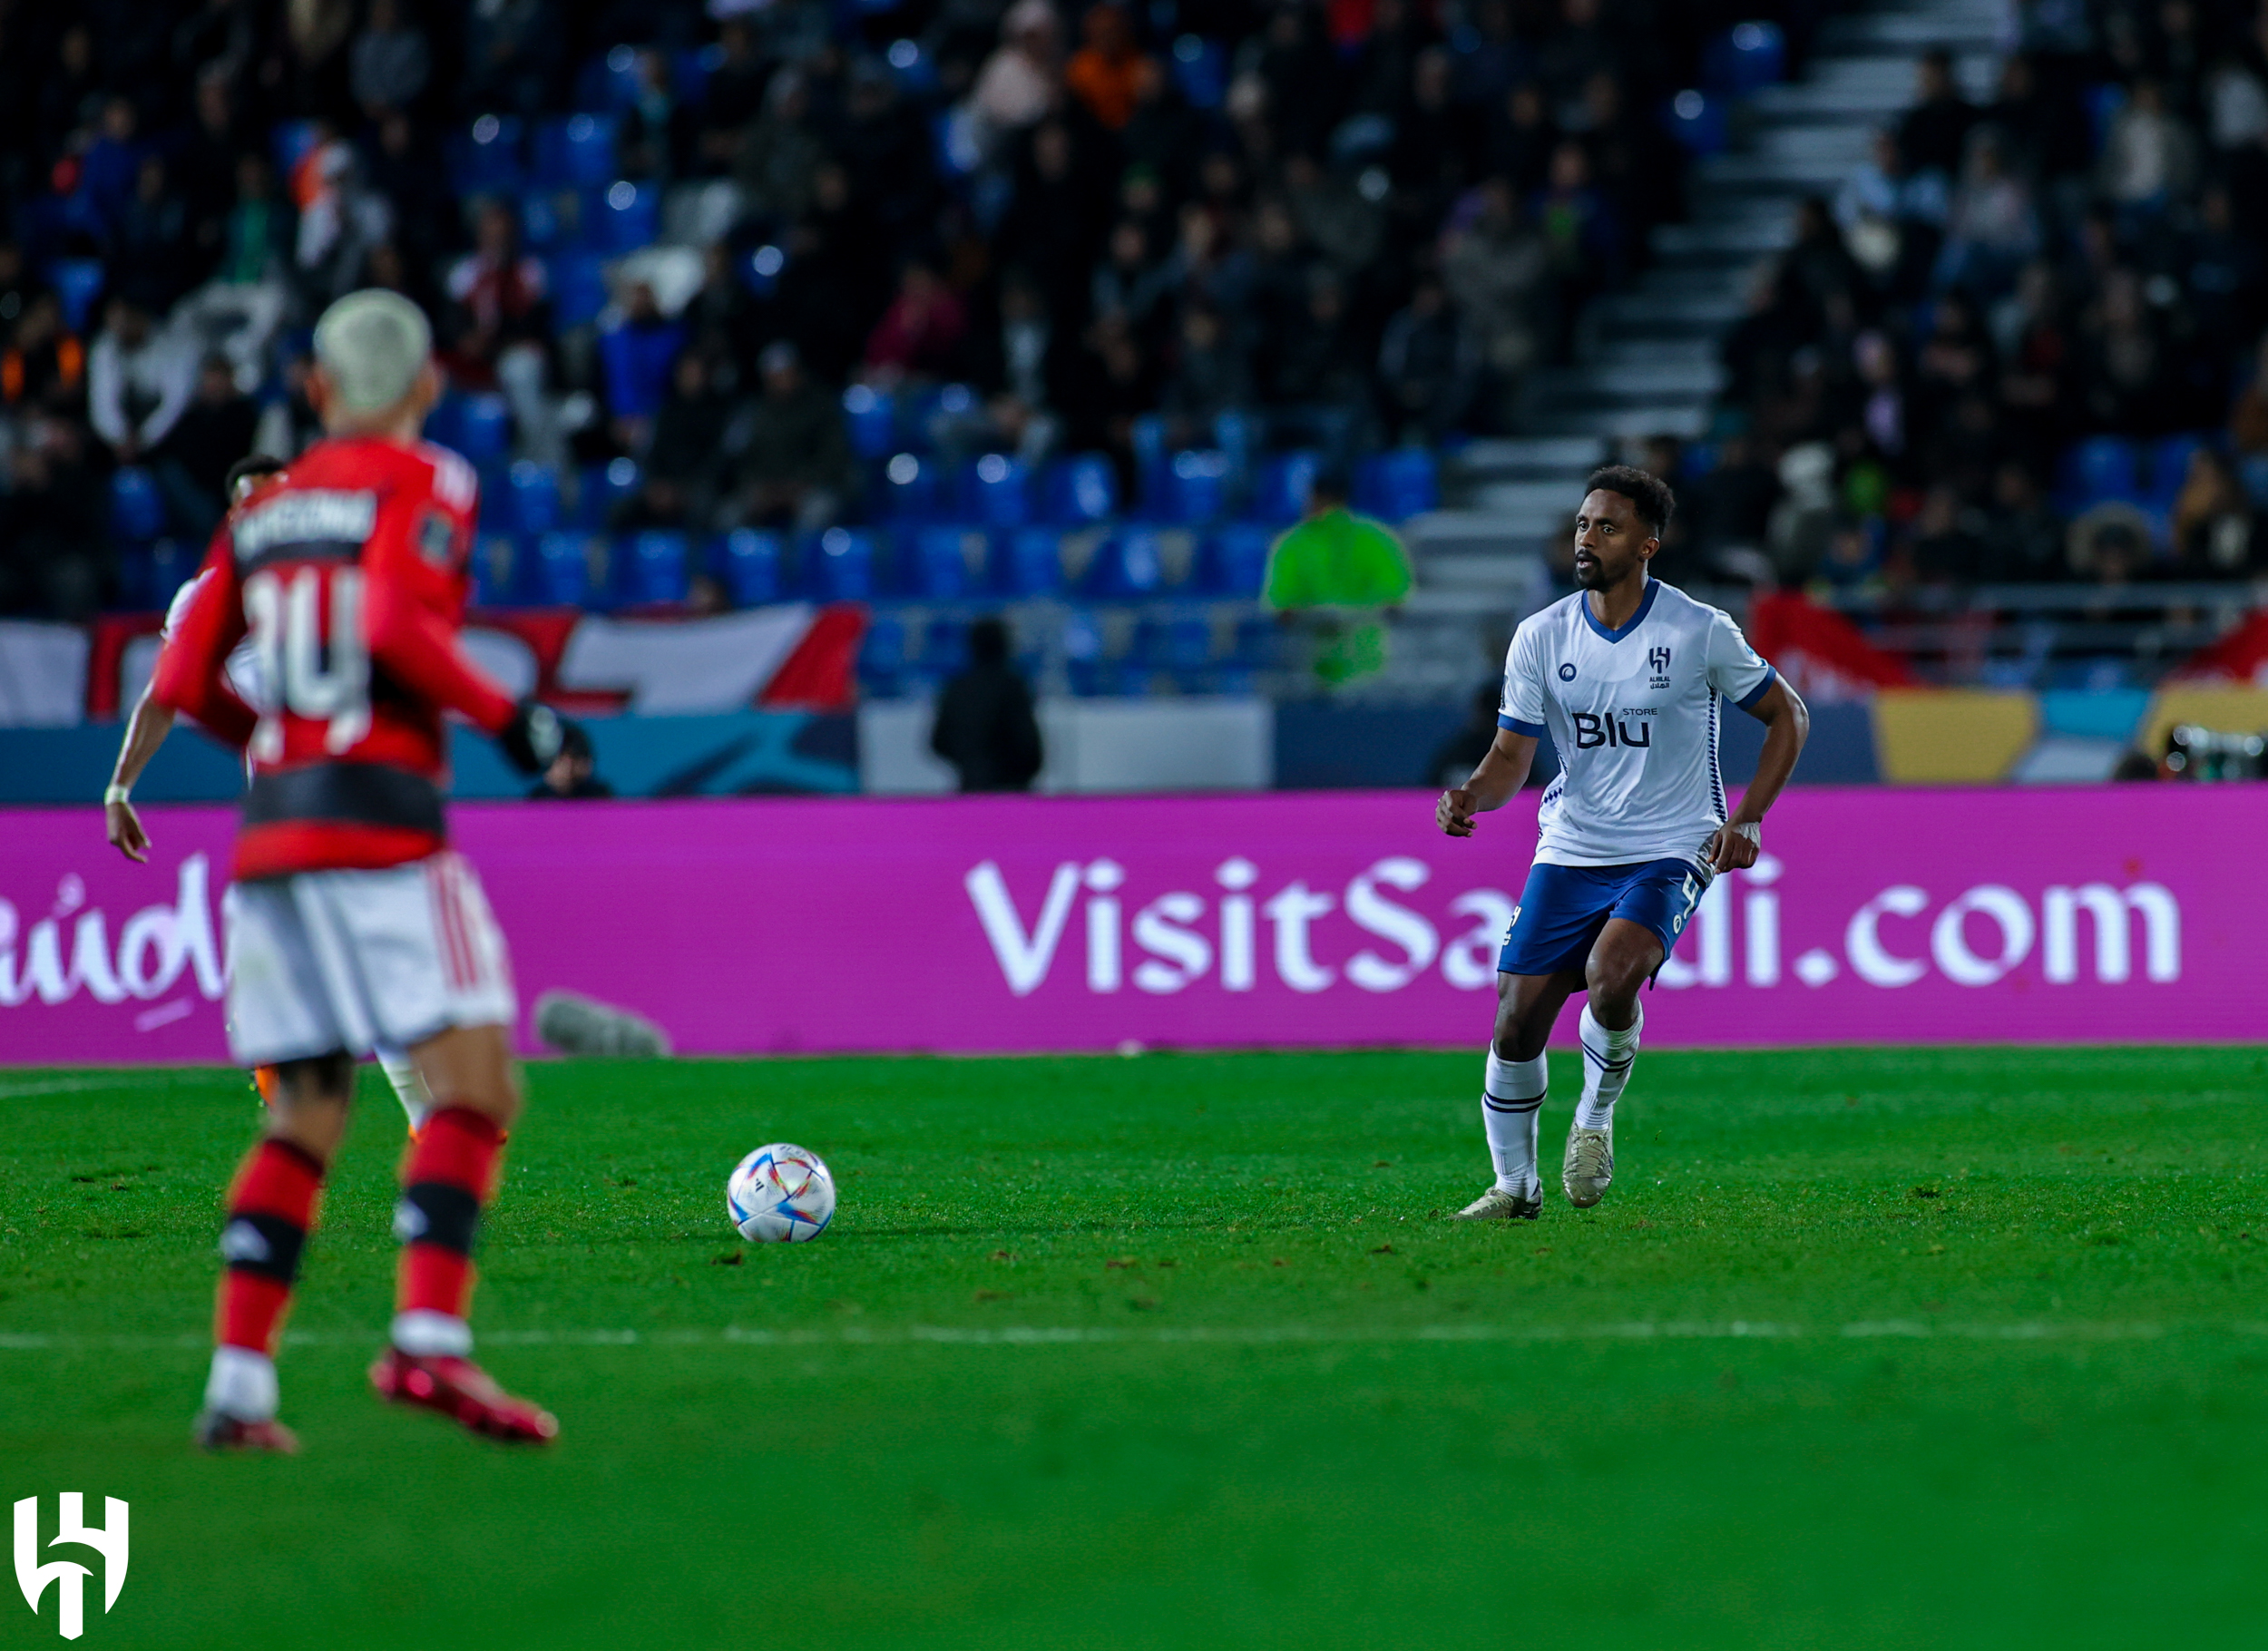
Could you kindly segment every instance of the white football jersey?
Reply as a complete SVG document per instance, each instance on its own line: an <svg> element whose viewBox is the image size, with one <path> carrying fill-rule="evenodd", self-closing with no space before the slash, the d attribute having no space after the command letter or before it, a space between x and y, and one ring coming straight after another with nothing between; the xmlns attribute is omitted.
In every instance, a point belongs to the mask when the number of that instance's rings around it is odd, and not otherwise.
<svg viewBox="0 0 2268 1651"><path fill-rule="evenodd" d="M1708 840L1728 816L1718 757L1720 698L1752 708L1768 689L1776 673L1755 652L1729 615L1650 578L1637 612L1624 627L1609 631L1592 616L1585 592L1578 592L1529 617L1518 627L1509 650L1499 725L1535 738L1549 731L1562 767L1541 799L1538 862L1569 865L1624 865L1673 857L1701 865Z"/></svg>
<svg viewBox="0 0 2268 1651"><path fill-rule="evenodd" d="M231 687L245 702L257 709L263 708L262 680L257 650L249 638L230 653L224 667ZM210 569L202 570L181 585L170 602L161 633L161 644L171 639L199 589L210 575Z"/></svg>

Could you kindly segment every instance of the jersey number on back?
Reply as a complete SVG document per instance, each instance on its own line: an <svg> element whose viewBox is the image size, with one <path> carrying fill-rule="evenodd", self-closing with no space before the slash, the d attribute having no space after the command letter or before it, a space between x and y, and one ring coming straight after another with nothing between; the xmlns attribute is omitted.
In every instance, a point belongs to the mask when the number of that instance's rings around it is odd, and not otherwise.
<svg viewBox="0 0 2268 1651"><path fill-rule="evenodd" d="M245 581L243 597L246 618L271 702L263 706L250 752L257 761L274 762L284 757L283 714L326 725L324 746L333 756L345 753L362 739L370 729L369 659L360 616L362 573L353 566L333 569L327 582L322 570L306 566L286 577L264 569ZM330 611L327 628L320 609L327 581Z"/></svg>

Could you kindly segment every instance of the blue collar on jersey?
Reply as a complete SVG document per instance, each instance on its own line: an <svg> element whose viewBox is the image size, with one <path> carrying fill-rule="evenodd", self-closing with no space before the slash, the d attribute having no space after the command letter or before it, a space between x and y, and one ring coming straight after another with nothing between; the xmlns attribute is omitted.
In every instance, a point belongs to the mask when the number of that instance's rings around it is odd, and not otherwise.
<svg viewBox="0 0 2268 1651"><path fill-rule="evenodd" d="M1618 642L1631 634L1646 620L1660 587L1660 581L1649 576L1646 583L1641 601L1631 618L1618 628L1609 630L1599 621L1589 607L1588 591L1579 593L1579 607L1589 627L1598 636L1610 643Z"/></svg>

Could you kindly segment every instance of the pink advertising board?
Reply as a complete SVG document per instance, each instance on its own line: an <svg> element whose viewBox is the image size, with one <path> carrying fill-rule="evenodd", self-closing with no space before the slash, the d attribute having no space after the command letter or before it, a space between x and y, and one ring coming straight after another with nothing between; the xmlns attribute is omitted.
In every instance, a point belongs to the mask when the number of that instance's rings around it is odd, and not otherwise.
<svg viewBox="0 0 2268 1651"><path fill-rule="evenodd" d="M553 986L576 990L653 1016L685 1052L1110 1050L1128 1042L1179 1047L1479 1045L1491 1021L1495 948L1523 884L1532 841L1533 793L1456 842L1433 831L1430 795L1367 793L1101 799L742 800L460 807L457 843L478 866L512 945L524 1004ZM1716 882L1647 1003L1649 1047L2268 1040L2268 787L2133 786L2088 790L1796 790L1773 812L1759 866ZM105 845L93 809L0 813L0 1062L103 1063L223 1060L220 893L232 818L226 809L152 810L153 861L135 867Z"/></svg>

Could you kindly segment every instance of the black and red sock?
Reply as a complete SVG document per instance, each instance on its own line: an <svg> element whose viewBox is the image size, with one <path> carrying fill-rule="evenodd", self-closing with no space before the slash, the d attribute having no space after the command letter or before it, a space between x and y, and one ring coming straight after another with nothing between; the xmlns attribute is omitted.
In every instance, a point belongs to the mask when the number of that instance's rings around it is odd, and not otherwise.
<svg viewBox="0 0 2268 1651"><path fill-rule="evenodd" d="M485 1114L460 1106L444 1106L430 1115L409 1148L403 1174L404 1187L395 1229L404 1245L397 1276L397 1308L393 1340L404 1353L465 1355L471 1345L465 1318L474 1278L471 1257L482 1206L492 1197L503 1139L499 1125Z"/></svg>
<svg viewBox="0 0 2268 1651"><path fill-rule="evenodd" d="M228 1195L228 1216L219 1245L226 1264L216 1302L216 1343L272 1359L308 1234L314 1225L325 1171L318 1159L291 1142L268 1138L256 1145L244 1159Z"/></svg>

